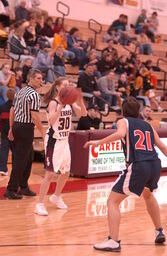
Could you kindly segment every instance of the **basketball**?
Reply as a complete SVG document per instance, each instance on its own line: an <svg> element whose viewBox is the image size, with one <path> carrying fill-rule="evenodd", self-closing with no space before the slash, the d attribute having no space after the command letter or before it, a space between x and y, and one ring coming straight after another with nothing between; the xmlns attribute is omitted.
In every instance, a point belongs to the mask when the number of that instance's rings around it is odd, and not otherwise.
<svg viewBox="0 0 167 256"><path fill-rule="evenodd" d="M77 99L79 95L79 94L78 90L75 87L69 86L67 87L66 87L62 89L61 90L59 94L59 97L62 104L68 104L70 105L74 103Z"/></svg>

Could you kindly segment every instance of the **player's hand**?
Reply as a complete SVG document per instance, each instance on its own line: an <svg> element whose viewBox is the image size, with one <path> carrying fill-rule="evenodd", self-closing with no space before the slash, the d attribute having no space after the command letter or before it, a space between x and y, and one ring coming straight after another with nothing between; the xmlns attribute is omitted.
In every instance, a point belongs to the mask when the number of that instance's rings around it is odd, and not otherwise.
<svg viewBox="0 0 167 256"><path fill-rule="evenodd" d="M78 94L77 102L79 103L83 102L83 97L81 88L77 88Z"/></svg>
<svg viewBox="0 0 167 256"><path fill-rule="evenodd" d="M10 129L8 133L8 138L11 142L12 141L14 140L14 136L13 135L12 129Z"/></svg>
<svg viewBox="0 0 167 256"><path fill-rule="evenodd" d="M99 145L98 141L88 141L84 144L83 148L85 148L85 149L89 147L90 145L97 146Z"/></svg>

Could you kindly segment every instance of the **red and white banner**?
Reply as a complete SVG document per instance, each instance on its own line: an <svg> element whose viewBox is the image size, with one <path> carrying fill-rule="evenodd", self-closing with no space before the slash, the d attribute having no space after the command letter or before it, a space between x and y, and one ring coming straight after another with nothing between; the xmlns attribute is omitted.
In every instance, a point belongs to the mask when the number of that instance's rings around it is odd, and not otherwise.
<svg viewBox="0 0 167 256"><path fill-rule="evenodd" d="M115 172L119 172L125 169L126 167L125 163L125 159L123 151L122 144L120 140L106 144L103 144L96 147L92 146L89 147L89 153L88 170L88 174L110 173ZM159 159L160 157L162 169L163 168L167 168L167 159L165 155L156 147L154 148L156 149ZM162 142L166 145L167 145L167 138L161 138Z"/></svg>
<svg viewBox="0 0 167 256"><path fill-rule="evenodd" d="M124 156L121 140L117 141L106 144L101 145L97 147L91 146L89 148L89 159L88 170L88 174L94 174L101 173L114 172L123 171L121 170L125 169L125 158Z"/></svg>

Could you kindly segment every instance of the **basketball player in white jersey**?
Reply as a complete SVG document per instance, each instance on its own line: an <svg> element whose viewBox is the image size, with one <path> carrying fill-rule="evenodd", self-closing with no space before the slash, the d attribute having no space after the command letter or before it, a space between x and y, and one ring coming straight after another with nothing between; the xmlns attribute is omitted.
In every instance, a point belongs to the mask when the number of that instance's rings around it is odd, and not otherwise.
<svg viewBox="0 0 167 256"><path fill-rule="evenodd" d="M59 93L61 89L69 85L69 81L65 78L61 77L56 80L47 94L45 95L44 100L48 105L47 111L48 113L48 121L49 127L46 133L45 142L45 151L46 167L46 171L44 179L41 184L38 203L36 205L35 213L44 216L49 215L44 205L44 199L48 191L50 183L55 173L61 172L57 181L55 193L51 195L49 199L51 203L55 204L59 209L67 209L67 206L64 202L61 196L61 193L67 180L68 180L69 176L71 160L70 148L69 147L68 139L71 126L72 110L73 109L77 116L86 116L87 112L85 107L81 93L77 102L73 103L72 106L68 105L63 106L59 99Z"/></svg>

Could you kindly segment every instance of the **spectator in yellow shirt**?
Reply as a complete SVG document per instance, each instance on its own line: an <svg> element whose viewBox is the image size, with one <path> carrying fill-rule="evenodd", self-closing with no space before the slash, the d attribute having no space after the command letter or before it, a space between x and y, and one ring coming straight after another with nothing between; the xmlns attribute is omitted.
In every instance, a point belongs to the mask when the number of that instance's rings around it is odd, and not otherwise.
<svg viewBox="0 0 167 256"><path fill-rule="evenodd" d="M54 41L53 39L52 49L55 51L57 47L61 47L63 50L63 55L65 59L74 59L75 57L75 53L71 52L72 51L67 50L67 37L65 32L62 28L59 32L54 35Z"/></svg>

